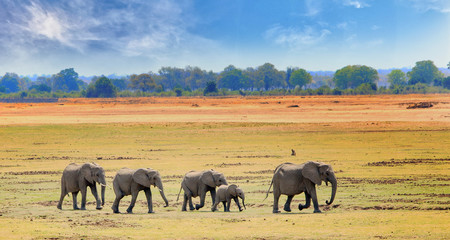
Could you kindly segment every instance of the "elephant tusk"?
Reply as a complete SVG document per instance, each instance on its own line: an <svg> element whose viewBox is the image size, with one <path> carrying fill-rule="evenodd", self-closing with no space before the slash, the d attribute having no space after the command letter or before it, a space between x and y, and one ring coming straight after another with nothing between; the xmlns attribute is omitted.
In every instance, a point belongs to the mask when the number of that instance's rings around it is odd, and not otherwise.
<svg viewBox="0 0 450 240"><path fill-rule="evenodd" d="M105 184L100 183L101 186L106 187L108 186Z"/></svg>

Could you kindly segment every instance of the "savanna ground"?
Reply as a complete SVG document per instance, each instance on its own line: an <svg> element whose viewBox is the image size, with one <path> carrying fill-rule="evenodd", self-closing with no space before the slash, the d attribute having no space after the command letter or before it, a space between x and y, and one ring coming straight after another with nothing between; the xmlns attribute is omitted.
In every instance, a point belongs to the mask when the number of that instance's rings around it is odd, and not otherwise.
<svg viewBox="0 0 450 240"><path fill-rule="evenodd" d="M160 98L88 100L82 99L67 99L54 103L0 104L0 239L152 239L156 238L177 239L291 239L450 239L450 95L399 95L395 96L379 96L232 98ZM324 185L317 187L322 214L313 214L313 207L299 212L296 206L305 199L303 194L295 197L292 205L293 213L272 214L273 195L263 201L275 167L284 162L301 163L310 160L332 164L338 179L338 190L333 205L325 206L325 201L330 198L331 188ZM176 201L182 178L186 171L212 169L225 173L229 183L237 183L246 193L246 210L238 213L236 205L231 206L232 213L210 212L211 199L207 195L207 205L199 211L181 212L181 200ZM170 207L163 208L163 202L157 190L152 188L155 214L147 214L145 195L141 192L133 214L113 214L110 208L114 199L112 179L116 171L123 167L135 168L150 167L160 171ZM106 204L103 210L95 210L94 198L88 193L87 211L72 211L71 196L66 196L62 211L56 208L60 193L60 177L65 166L72 162L82 163L93 161L103 166L107 176ZM407 109L408 105L418 102L432 102L434 107L421 109ZM121 200L120 209L124 213L131 197ZM297 156L290 156L292 148L297 152ZM286 196L282 196L280 203L284 203Z"/></svg>

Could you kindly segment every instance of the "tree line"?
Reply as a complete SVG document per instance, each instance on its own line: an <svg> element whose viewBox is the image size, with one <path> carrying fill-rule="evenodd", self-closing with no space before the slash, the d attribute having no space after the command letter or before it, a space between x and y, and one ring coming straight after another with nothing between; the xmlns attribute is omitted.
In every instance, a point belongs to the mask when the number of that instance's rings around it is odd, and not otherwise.
<svg viewBox="0 0 450 240"><path fill-rule="evenodd" d="M378 87L379 75L376 69L363 65L351 65L343 67L332 74L313 75L304 69L295 67L290 67L283 71L276 69L274 65L269 62L255 68L240 69L230 64L220 72L207 71L197 67L188 66L184 68L168 67L163 67L155 73L134 74L124 77L111 77L101 76L92 78L89 84L81 79L78 74L73 68L65 69L49 77L42 76L33 81L26 77L21 77L14 73L6 73L0 80L0 98L64 97L117 97L160 96L240 95L319 95L364 94L392 94L442 92L450 92L450 77L446 76L429 60L417 62L415 66L407 73L399 69L393 70L386 76L390 87Z"/></svg>

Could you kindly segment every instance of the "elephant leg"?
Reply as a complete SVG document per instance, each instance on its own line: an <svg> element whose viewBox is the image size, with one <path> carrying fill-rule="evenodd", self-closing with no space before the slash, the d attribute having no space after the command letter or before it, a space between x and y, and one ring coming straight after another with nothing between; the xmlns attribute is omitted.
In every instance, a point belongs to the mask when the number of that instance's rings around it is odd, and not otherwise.
<svg viewBox="0 0 450 240"><path fill-rule="evenodd" d="M81 206L80 210L86 210L86 203L87 187L85 186L86 187L81 187L81 196L82 194Z"/></svg>
<svg viewBox="0 0 450 240"><path fill-rule="evenodd" d="M243 211L242 207L240 205L238 197L237 197L235 198L234 199L234 200L239 209L239 211Z"/></svg>
<svg viewBox="0 0 450 240"><path fill-rule="evenodd" d="M224 208L224 212L227 212L227 202L226 201L222 201Z"/></svg>
<svg viewBox="0 0 450 240"><path fill-rule="evenodd" d="M279 190L278 190L274 187L273 195L274 195L273 211L273 213L280 213L280 211L278 209L278 205L279 199L281 194L280 194Z"/></svg>
<svg viewBox="0 0 450 240"><path fill-rule="evenodd" d="M101 201L98 195L97 190L95 182L94 184L90 186L91 192L94 197L95 197L96 201L96 208L97 210L101 210L102 208Z"/></svg>
<svg viewBox="0 0 450 240"><path fill-rule="evenodd" d="M80 210L80 208L78 208L77 203L77 198L78 192L72 192L73 204L73 209L76 210Z"/></svg>
<svg viewBox="0 0 450 240"><path fill-rule="evenodd" d="M212 202L213 206L214 205L216 198L216 192L215 188L211 189L210 191Z"/></svg>
<svg viewBox="0 0 450 240"><path fill-rule="evenodd" d="M57 208L61 210L62 209L62 205L65 195L67 194L64 188L62 186L60 199L58 203Z"/></svg>
<svg viewBox="0 0 450 240"><path fill-rule="evenodd" d="M132 197L131 202L127 210L127 213L131 213L129 214L133 213L132 210L134 208L138 194L140 192L136 191L134 192L132 192Z"/></svg>
<svg viewBox="0 0 450 240"><path fill-rule="evenodd" d="M206 191L202 191L204 192L201 192L200 197L200 204L196 204L195 209L198 210L204 206L206 194Z"/></svg>
<svg viewBox="0 0 450 240"><path fill-rule="evenodd" d="M152 196L150 188L146 188L145 190L144 188L144 191L146 195L148 207L148 213L154 213L153 211Z"/></svg>
<svg viewBox="0 0 450 240"><path fill-rule="evenodd" d="M120 213L119 208L119 206L120 200L125 196L121 193L117 194L116 193L116 197L114 202L112 206L113 213Z"/></svg>
<svg viewBox="0 0 450 240"><path fill-rule="evenodd" d="M188 196L189 206L189 207L191 211L194 210L195 210L195 208L192 201L192 196Z"/></svg>
<svg viewBox="0 0 450 240"><path fill-rule="evenodd" d="M305 201L306 199L305 205L299 204L298 209L299 207L300 212L303 209L309 208L310 206L311 201L311 197L309 193L305 191Z"/></svg>
<svg viewBox="0 0 450 240"><path fill-rule="evenodd" d="M212 213L213 212L217 210L217 206L219 202L220 201L216 201L212 207L211 208Z"/></svg>
<svg viewBox="0 0 450 240"><path fill-rule="evenodd" d="M318 199L317 198L315 186L313 186L310 191L311 191L310 194L314 207L314 213L321 213L321 211L319 209Z"/></svg>
<svg viewBox="0 0 450 240"><path fill-rule="evenodd" d="M186 193L184 193L183 198L182 211L187 211L186 206L187 208L187 205L188 197Z"/></svg>
<svg viewBox="0 0 450 240"><path fill-rule="evenodd" d="M284 211L288 212L292 212L291 211L290 205L292 200L294 196L295 195L289 195L286 202L284 206Z"/></svg>

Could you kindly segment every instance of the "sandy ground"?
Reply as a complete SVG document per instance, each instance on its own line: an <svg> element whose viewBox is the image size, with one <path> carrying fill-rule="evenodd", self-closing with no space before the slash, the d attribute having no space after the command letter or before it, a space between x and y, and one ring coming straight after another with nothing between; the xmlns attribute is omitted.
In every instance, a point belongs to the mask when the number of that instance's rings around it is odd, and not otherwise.
<svg viewBox="0 0 450 240"><path fill-rule="evenodd" d="M428 122L433 121L450 123L450 94L430 94L428 95L389 95L367 96L312 96L302 97L298 96L274 97L236 97L214 98L197 97L191 98L127 98L105 99L61 99L55 103L0 103L0 125L31 124L61 124L84 123L112 123L119 122L126 123L139 122L143 123L148 122L287 122L300 123L333 122L380 121L399 121ZM431 102L434 107L419 109L407 109L408 105L419 102Z"/></svg>

